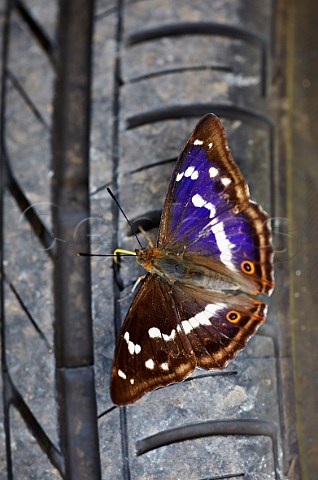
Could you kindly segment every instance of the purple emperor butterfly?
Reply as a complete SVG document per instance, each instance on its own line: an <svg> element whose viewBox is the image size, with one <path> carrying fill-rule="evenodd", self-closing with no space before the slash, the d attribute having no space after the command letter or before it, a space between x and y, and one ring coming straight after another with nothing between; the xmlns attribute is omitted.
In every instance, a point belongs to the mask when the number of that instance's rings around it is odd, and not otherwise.
<svg viewBox="0 0 318 480"><path fill-rule="evenodd" d="M270 295L274 285L272 260L273 254L268 216L260 206L250 200L248 186L239 169L232 158L222 124L215 115L209 114L200 120L187 142L178 160L170 181L161 219L156 248L136 250L137 262L143 266L148 273L129 310L121 330L114 357L111 378L111 398L115 404L122 405L134 402L146 393L159 387L184 380L197 367L207 370L223 368L242 349L261 323L265 320L266 306L260 294Z"/></svg>

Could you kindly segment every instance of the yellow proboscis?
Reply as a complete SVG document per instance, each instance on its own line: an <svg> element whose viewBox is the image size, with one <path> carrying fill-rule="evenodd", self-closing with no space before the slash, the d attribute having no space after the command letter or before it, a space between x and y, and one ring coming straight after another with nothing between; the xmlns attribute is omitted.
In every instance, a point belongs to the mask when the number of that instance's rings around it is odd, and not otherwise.
<svg viewBox="0 0 318 480"><path fill-rule="evenodd" d="M136 252L134 251L124 249L120 248L116 248L113 253L114 257L114 260L116 264L117 262L117 254L126 254L136 256Z"/></svg>
<svg viewBox="0 0 318 480"><path fill-rule="evenodd" d="M132 255L136 256L136 252L134 251L118 248L114 250L113 254L116 255L119 253Z"/></svg>

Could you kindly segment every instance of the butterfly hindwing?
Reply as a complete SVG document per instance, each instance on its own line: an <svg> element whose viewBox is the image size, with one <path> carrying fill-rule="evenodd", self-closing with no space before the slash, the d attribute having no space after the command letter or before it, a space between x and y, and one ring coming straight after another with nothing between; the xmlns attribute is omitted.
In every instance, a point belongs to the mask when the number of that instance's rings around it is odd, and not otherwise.
<svg viewBox="0 0 318 480"><path fill-rule="evenodd" d="M224 368L229 361L241 350L245 347L248 340L255 332L259 326L265 319L266 307L264 303L243 295L228 294L221 292L210 292L202 289L176 284L174 287L173 296L178 312L179 321L182 328L189 340L196 357L197 366L207 370Z"/></svg>

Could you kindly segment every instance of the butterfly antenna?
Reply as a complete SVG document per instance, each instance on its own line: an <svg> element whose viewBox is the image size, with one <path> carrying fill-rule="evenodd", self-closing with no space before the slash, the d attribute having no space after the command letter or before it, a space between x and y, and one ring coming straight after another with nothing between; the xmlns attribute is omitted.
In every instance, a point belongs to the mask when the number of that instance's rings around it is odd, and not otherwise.
<svg viewBox="0 0 318 480"><path fill-rule="evenodd" d="M136 239L141 249L143 247L139 239L135 229L133 225L126 215L119 203L117 199L109 187L107 187L107 191L111 197L114 201L126 220L132 231L132 232Z"/></svg>
<svg viewBox="0 0 318 480"><path fill-rule="evenodd" d="M116 249L113 254L98 254L83 252L76 252L76 256L89 257L115 257L115 260L117 257L119 253L122 256L136 256L136 253L132 251L121 249Z"/></svg>

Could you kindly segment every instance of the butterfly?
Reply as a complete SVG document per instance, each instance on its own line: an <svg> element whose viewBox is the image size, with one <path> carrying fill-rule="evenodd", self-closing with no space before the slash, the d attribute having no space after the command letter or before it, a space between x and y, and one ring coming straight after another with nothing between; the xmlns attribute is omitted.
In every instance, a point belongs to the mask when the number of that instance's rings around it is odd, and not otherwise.
<svg viewBox="0 0 318 480"><path fill-rule="evenodd" d="M136 260L148 272L130 307L122 327L115 351L111 375L110 391L113 402L119 405L133 403L146 393L163 386L184 380L197 367L207 370L224 368L237 353L244 348L248 340L265 319L267 306L264 300L271 293L274 286L273 269L273 250L268 216L262 208L250 199L248 186L230 152L222 123L214 114L208 114L201 119L188 139L172 174L161 218L156 247L136 249Z"/></svg>

